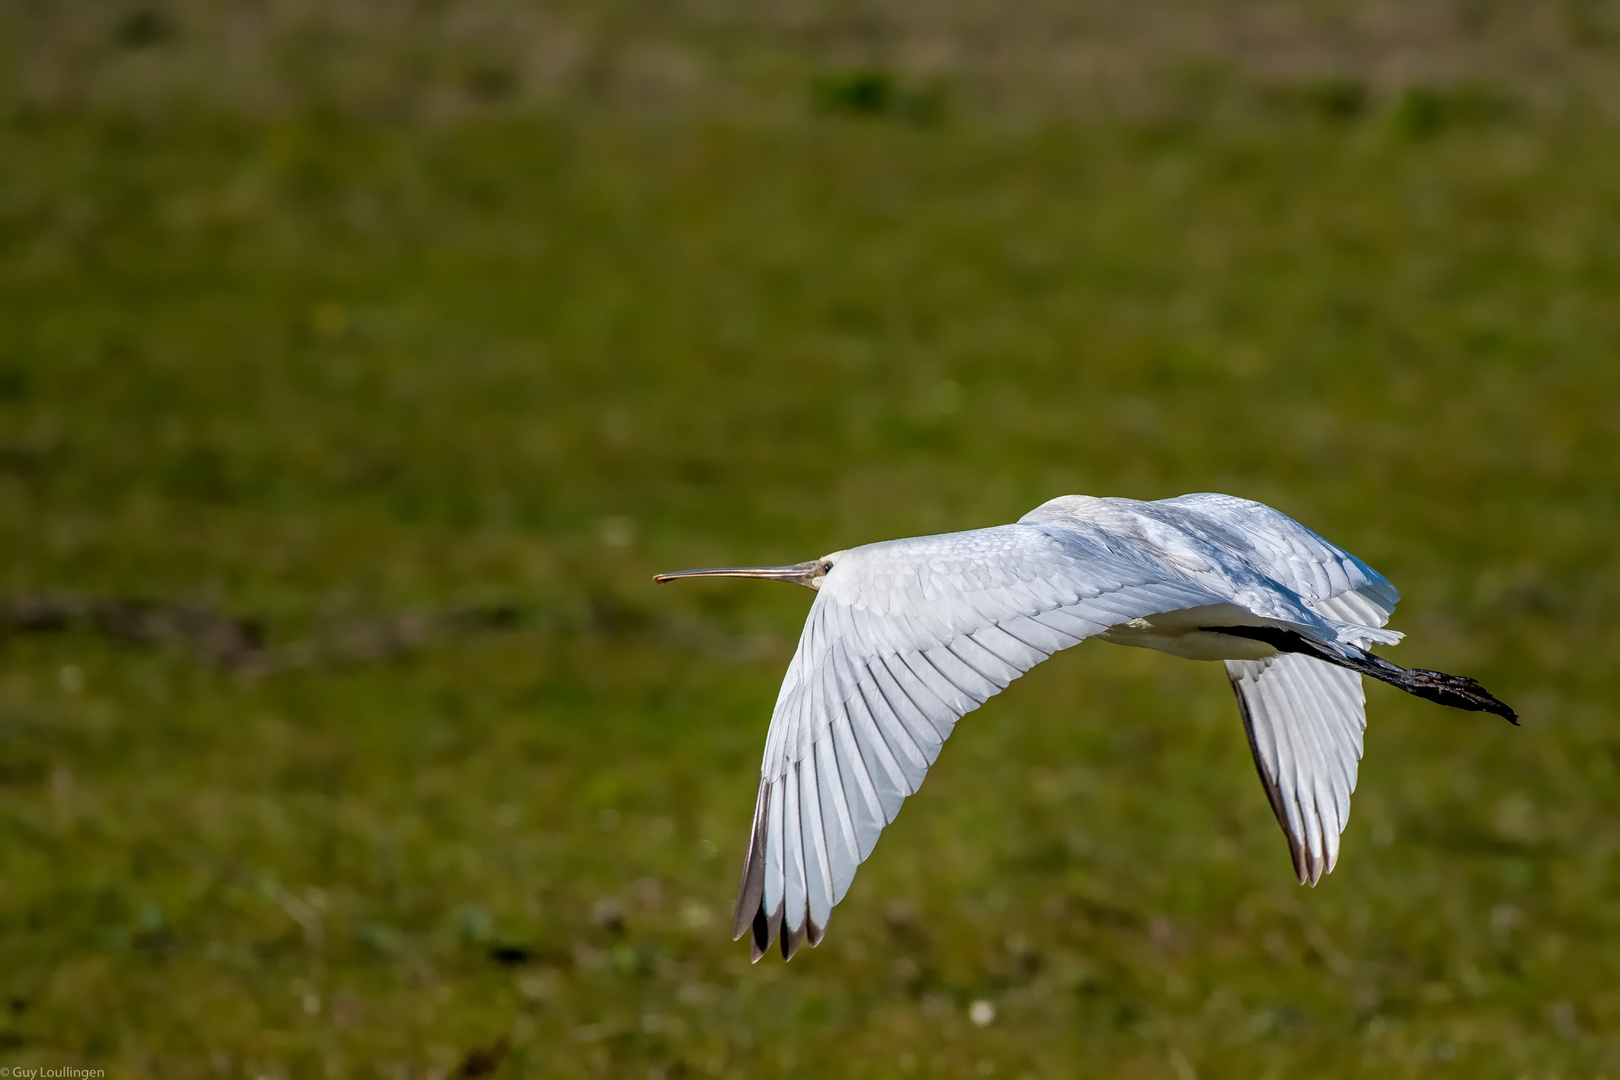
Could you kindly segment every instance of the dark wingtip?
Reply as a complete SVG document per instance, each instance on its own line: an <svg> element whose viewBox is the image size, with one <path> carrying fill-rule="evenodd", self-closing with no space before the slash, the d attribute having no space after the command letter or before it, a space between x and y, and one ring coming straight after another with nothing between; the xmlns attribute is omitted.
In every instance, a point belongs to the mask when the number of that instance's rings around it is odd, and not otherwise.
<svg viewBox="0 0 1620 1080"><path fill-rule="evenodd" d="M1283 826L1284 834L1289 846L1290 854L1297 880L1299 885L1304 886L1311 884L1310 880L1306 853L1303 844L1298 841L1288 829L1285 820Z"/></svg>
<svg viewBox="0 0 1620 1080"><path fill-rule="evenodd" d="M790 961L795 954L805 938L805 927L802 926L796 930L783 926L780 936L780 945L784 961Z"/></svg>
<svg viewBox="0 0 1620 1080"><path fill-rule="evenodd" d="M751 924L752 935L750 939L751 957L751 962L756 963L763 957L771 944L772 932L770 922L762 907L757 909Z"/></svg>
<svg viewBox="0 0 1620 1080"><path fill-rule="evenodd" d="M780 902L775 913L767 914L762 905L757 909L752 923L751 948L751 960L756 963L769 949L781 929L783 906ZM787 934L783 933L784 941Z"/></svg>
<svg viewBox="0 0 1620 1080"><path fill-rule="evenodd" d="M762 906L764 888L768 799L768 785L762 781L756 804L755 823L743 869L737 901L734 910L734 940L742 937L757 918L757 913Z"/></svg>

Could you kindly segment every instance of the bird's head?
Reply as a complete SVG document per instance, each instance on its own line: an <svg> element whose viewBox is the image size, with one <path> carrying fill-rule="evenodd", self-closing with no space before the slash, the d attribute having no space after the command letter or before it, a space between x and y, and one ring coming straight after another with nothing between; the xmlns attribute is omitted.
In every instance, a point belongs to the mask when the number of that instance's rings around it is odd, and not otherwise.
<svg viewBox="0 0 1620 1080"><path fill-rule="evenodd" d="M819 589L822 581L837 561L845 555L846 551L839 551L811 561L783 566L697 569L659 574L654 577L654 581L661 584L680 579L694 577L735 577L782 581L793 583L815 590Z"/></svg>

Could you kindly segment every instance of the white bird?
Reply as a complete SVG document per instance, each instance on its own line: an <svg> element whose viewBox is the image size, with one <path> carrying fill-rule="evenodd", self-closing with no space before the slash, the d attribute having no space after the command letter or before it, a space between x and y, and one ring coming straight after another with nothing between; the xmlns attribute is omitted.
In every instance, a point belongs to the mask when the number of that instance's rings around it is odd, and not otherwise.
<svg viewBox="0 0 1620 1080"><path fill-rule="evenodd" d="M1011 525L863 545L792 566L704 569L657 575L658 583L686 577L727 576L789 581L817 591L772 714L734 924L737 938L750 931L755 961L780 934L782 956L790 959L803 939L818 945L835 907L906 796L915 793L957 721L1049 655L1092 637L1193 659L1225 661L1263 787L1288 842L1299 882L1315 885L1336 863L1362 750L1365 674L1446 705L1517 719L1513 711L1466 677L1396 666L1370 653L1372 644L1395 644L1403 635L1383 629L1399 598L1395 588L1367 564L1271 507L1231 496L1205 493L1155 501L1065 495L1043 504Z"/></svg>

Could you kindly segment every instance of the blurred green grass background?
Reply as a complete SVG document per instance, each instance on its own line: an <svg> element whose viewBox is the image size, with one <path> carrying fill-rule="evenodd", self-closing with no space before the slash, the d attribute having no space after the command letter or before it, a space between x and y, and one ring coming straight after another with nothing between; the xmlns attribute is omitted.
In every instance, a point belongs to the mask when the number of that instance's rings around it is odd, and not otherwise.
<svg viewBox="0 0 1620 1080"><path fill-rule="evenodd" d="M785 1076L1595 1076L1620 1074L1620 743L1615 702L1620 351L1620 19L1612 4L1500 5L980 5L301 4L13 5L0 22L7 85L0 126L0 912L0 1046L9 1065L105 1067L114 1077ZM1400 662L1476 675L1526 717L1521 731L1371 686L1366 757L1339 870L1314 891L1296 887L1219 668L1094 643L1056 657L969 718L861 874L819 949L752 967L726 933L768 712L809 597L795 590L725 582L654 590L653 571L800 560L870 540L1001 523L1062 492L1161 497L1204 489L1267 500L1369 560L1402 588Z"/></svg>

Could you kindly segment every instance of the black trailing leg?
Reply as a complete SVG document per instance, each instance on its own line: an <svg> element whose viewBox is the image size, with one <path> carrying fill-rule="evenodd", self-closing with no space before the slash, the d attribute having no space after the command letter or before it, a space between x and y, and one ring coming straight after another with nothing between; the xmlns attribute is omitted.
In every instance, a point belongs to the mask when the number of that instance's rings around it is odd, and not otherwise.
<svg viewBox="0 0 1620 1080"><path fill-rule="evenodd" d="M1279 627L1225 626L1201 629L1264 642L1283 652L1305 654L1383 681L1416 696L1458 709L1491 713L1500 716L1517 725L1518 719L1514 710L1496 698L1471 678L1423 669L1405 669L1364 650L1356 650L1360 655L1342 656L1294 631Z"/></svg>

